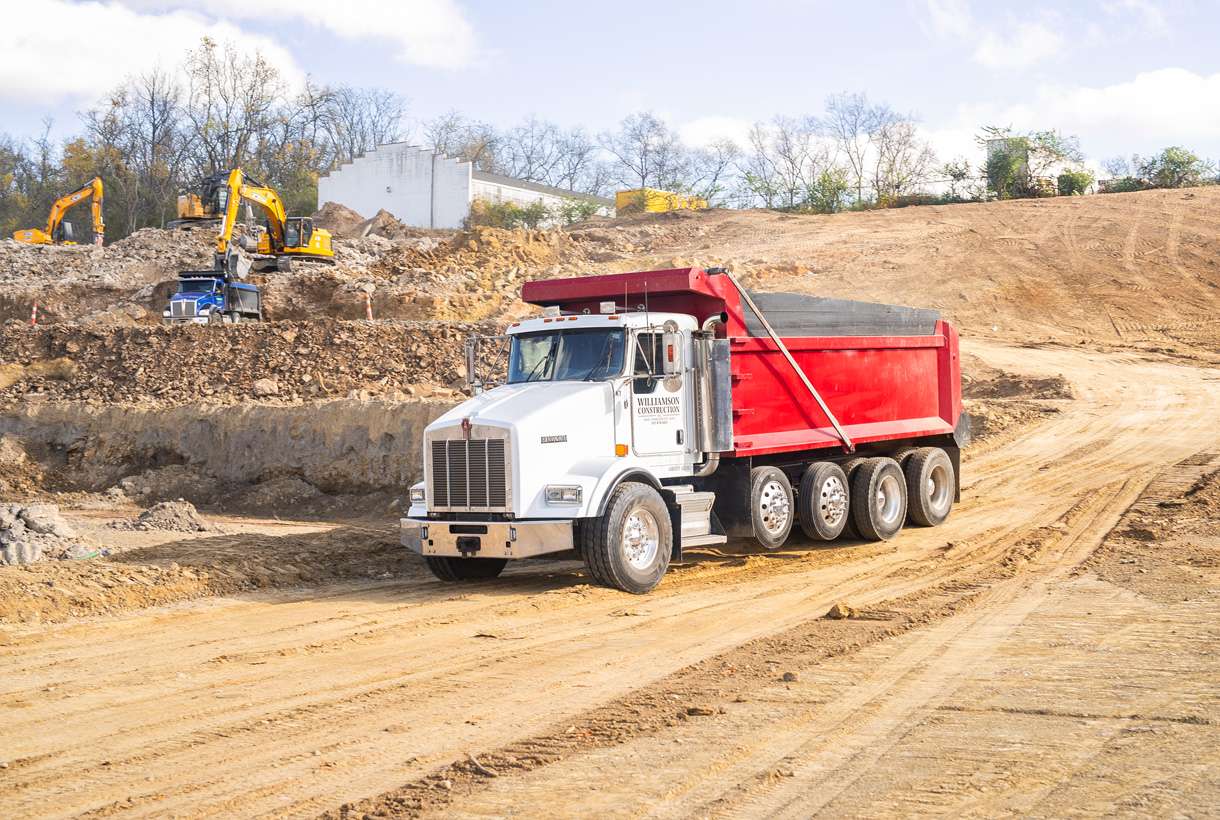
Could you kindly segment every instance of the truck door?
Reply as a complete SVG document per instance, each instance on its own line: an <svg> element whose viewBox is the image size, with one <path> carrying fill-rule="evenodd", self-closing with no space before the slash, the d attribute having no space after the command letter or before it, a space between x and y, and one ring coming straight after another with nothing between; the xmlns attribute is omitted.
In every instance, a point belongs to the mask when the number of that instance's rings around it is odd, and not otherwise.
<svg viewBox="0 0 1220 820"><path fill-rule="evenodd" d="M685 435L686 403L683 379L666 379L662 374L663 357L667 355L664 343L664 334L657 332L637 333L638 344L634 347L634 365L631 392L633 447L637 455L681 455L686 449Z"/></svg>

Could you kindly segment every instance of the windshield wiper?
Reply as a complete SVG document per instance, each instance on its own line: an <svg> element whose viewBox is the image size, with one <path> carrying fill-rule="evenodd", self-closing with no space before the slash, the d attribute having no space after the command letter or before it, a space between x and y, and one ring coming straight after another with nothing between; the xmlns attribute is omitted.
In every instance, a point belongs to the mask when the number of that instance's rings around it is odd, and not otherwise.
<svg viewBox="0 0 1220 820"><path fill-rule="evenodd" d="M524 381L529 382L535 381L534 375L539 373L539 367L545 371L545 365L550 362L557 350L559 338L557 337L546 354L531 370L527 375Z"/></svg>
<svg viewBox="0 0 1220 820"><path fill-rule="evenodd" d="M608 333L605 338L602 351L599 355L598 363L593 366L580 381L591 381L593 374L604 367L608 366L609 362L610 354L612 350L611 343L613 336Z"/></svg>

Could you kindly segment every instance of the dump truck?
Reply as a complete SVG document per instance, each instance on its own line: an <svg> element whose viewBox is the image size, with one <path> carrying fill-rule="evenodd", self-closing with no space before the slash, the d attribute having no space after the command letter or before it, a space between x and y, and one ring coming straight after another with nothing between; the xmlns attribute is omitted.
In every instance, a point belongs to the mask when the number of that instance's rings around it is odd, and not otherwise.
<svg viewBox="0 0 1220 820"><path fill-rule="evenodd" d="M167 324L196 323L216 324L249 321L263 321L261 293L256 285L235 280L226 271L180 271L176 292L172 293L163 312L163 319Z"/></svg>
<svg viewBox="0 0 1220 820"><path fill-rule="evenodd" d="M770 550L783 545L796 525L809 539L832 540L846 533L867 540L893 539L905 525L936 526L945 520L959 495L960 450L968 435L968 417L962 413L958 334L936 311L794 294L749 292L727 270L689 268L527 282L522 299L543 309L543 315L513 323L503 338L471 337L466 346L466 368L473 396L429 424L423 434L423 481L410 487L410 507L400 524L403 545L422 555L437 578L455 582L496 577L511 560L576 550L596 582L635 594L651 591L685 550L749 536ZM494 344L507 348L507 375L492 388L481 376Z"/></svg>

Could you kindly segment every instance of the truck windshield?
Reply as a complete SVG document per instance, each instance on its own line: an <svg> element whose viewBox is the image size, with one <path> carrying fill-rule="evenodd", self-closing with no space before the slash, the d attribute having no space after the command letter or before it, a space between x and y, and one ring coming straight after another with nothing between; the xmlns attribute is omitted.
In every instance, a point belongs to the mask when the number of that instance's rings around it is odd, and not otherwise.
<svg viewBox="0 0 1220 820"><path fill-rule="evenodd" d="M623 368L624 330L594 328L590 329L570 329L514 335L511 342L508 383L518 383L540 381L562 381L601 380L621 374Z"/></svg>
<svg viewBox="0 0 1220 820"><path fill-rule="evenodd" d="M210 293L214 290L215 281L210 279L202 279L198 280L180 280L178 293Z"/></svg>

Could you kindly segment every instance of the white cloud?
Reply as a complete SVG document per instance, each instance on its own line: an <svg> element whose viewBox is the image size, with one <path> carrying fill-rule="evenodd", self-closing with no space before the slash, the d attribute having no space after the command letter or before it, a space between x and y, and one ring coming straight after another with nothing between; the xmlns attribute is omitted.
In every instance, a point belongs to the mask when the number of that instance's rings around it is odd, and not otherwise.
<svg viewBox="0 0 1220 820"><path fill-rule="evenodd" d="M720 139L729 139L743 147L747 145L752 122L744 119L726 116L705 116L679 125L677 131L683 143L693 147L705 147Z"/></svg>
<svg viewBox="0 0 1220 820"><path fill-rule="evenodd" d="M266 21L289 30L302 24L318 27L348 41L379 41L389 43L400 61L417 65L441 68L456 68L472 64L477 56L477 44L474 30L454 0L281 0L120 0L132 8L159 9L190 7L215 18Z"/></svg>
<svg viewBox="0 0 1220 820"><path fill-rule="evenodd" d="M975 60L988 68L1003 69L1016 69L1028 67L1058 54L1064 46L1064 38L1055 31L1039 23L1019 23L1002 32L987 31L981 32L981 39L974 53Z"/></svg>
<svg viewBox="0 0 1220 820"><path fill-rule="evenodd" d="M187 51L198 46L201 36L209 36L220 42L231 42L242 51L259 51L292 83L300 82L304 75L291 55L281 46L268 38L249 34L229 23L210 21L194 13L179 11L160 14L142 14L114 2L71 3L64 0L39 0L36 28L0 25L0 98L31 102L57 102L67 100L91 100L111 90L125 78L159 65L169 68L179 64Z"/></svg>
<svg viewBox="0 0 1220 820"><path fill-rule="evenodd" d="M930 132L943 159L945 149L954 150L965 145L965 135L976 133L982 125L1010 126L1020 130L1054 129L1079 136L1084 153L1095 159L1138 152L1147 154L1173 144L1183 145L1209 157L1220 153L1220 74L1202 75L1180 68L1168 68L1136 74L1131 80L1098 87L1051 84L1040 86L1029 100L1006 105L962 105L954 122Z"/></svg>

